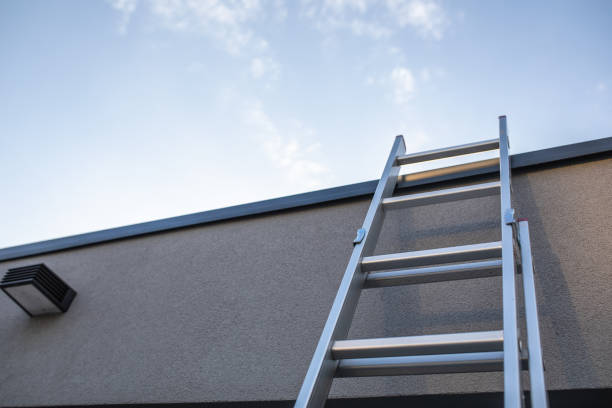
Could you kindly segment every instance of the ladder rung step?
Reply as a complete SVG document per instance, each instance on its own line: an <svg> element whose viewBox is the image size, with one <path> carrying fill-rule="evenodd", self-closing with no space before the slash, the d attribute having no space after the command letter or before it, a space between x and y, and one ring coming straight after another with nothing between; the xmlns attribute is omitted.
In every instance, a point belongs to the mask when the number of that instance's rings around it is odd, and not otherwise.
<svg viewBox="0 0 612 408"><path fill-rule="evenodd" d="M396 165L403 165L438 159L468 154L481 152L498 149L499 147L499 139L491 139L467 144L433 150L411 154L398 156L396 159Z"/></svg>
<svg viewBox="0 0 612 408"><path fill-rule="evenodd" d="M343 340L334 342L332 349L333 357L338 360L343 359L422 355L431 354L440 354L503 351L503 331L488 331L446 334L367 339Z"/></svg>
<svg viewBox="0 0 612 408"><path fill-rule="evenodd" d="M382 201L383 207L392 209L411 207L469 199L499 194L501 182L490 182L485 183L460 187L413 194L387 198Z"/></svg>
<svg viewBox="0 0 612 408"><path fill-rule="evenodd" d="M501 276L502 272L502 262L500 258L499 260L484 261L419 268L380 272L373 272L369 273L364 284L364 288L372 288L394 286L417 284L481 278L496 276Z"/></svg>
<svg viewBox="0 0 612 408"><path fill-rule="evenodd" d="M499 171L499 158L493 158L484 160L471 162L457 165L440 168L418 172L406 174L398 176L397 184L397 188L403 188L410 187L414 185L420 185L423 180L427 180L432 183L435 182L448 180L458 173L468 176L482 174L489 172Z"/></svg>
<svg viewBox="0 0 612 408"><path fill-rule="evenodd" d="M362 272L392 269L440 264L455 262L471 261L492 258L501 258L501 242L491 242L489 243L484 243L452 247L409 252L364 257L361 262L361 268Z"/></svg>
<svg viewBox="0 0 612 408"><path fill-rule="evenodd" d="M496 352L464 353L413 356L346 359L340 360L336 372L336 377L396 376L401 375L433 374L452 373L482 372L503 371L503 351Z"/></svg>

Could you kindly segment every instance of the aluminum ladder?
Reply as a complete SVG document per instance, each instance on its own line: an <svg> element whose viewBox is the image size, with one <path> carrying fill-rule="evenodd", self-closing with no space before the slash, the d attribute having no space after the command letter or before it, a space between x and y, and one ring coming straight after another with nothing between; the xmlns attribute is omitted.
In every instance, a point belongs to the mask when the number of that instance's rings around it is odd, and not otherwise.
<svg viewBox="0 0 612 408"><path fill-rule="evenodd" d="M511 204L511 183L506 116L499 116L499 138L469 144L406 155L403 137L397 136L372 199L362 227L355 238L353 251L295 404L296 408L324 407L334 377L383 376L504 371L504 408L518 408L524 405L520 369L529 369L531 406L537 408L548 407L544 377L528 224L526 220L516 219ZM350 325L362 289L477 278L501 275L503 298L503 330L371 339L347 340ZM501 241L495 242L375 256L371 256L383 222L385 210L486 196L501 194ZM410 195L393 196L401 165L486 151L499 150L499 158L494 159L499 165L499 181ZM523 345L519 333L516 291L516 274L522 271L527 335L527 348ZM461 171L465 166L450 166L451 171Z"/></svg>

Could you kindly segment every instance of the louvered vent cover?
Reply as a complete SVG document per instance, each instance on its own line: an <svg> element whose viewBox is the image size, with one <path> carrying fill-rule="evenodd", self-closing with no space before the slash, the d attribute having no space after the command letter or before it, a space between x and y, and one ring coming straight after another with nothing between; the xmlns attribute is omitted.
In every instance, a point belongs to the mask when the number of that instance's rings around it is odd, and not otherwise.
<svg viewBox="0 0 612 408"><path fill-rule="evenodd" d="M0 283L0 288L31 316L44 314L65 312L69 307L76 294L77 293L44 264L33 265L10 269L5 275Z"/></svg>

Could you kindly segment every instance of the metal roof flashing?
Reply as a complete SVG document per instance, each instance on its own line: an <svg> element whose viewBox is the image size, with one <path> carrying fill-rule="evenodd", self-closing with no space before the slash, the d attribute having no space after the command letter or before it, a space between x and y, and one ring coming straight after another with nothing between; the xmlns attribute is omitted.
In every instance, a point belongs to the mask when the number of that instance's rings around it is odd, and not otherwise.
<svg viewBox="0 0 612 408"><path fill-rule="evenodd" d="M364 182L245 204L147 222L59 238L0 249L0 261L4 261L101 243L138 236L244 217L303 207L373 194L378 180ZM544 165L578 158L606 153L612 151L612 137L608 137L579 143L512 155L510 159L512 169ZM426 177L416 177L404 176L398 182L398 188L410 187L486 174L496 171L495 167L488 162L479 167L468 168L460 173L431 175Z"/></svg>

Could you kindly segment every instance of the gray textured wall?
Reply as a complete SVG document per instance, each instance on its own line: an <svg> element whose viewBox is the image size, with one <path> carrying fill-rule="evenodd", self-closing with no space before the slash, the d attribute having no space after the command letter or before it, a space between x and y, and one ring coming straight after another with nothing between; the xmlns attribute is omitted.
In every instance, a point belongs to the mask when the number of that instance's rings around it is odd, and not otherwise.
<svg viewBox="0 0 612 408"><path fill-rule="evenodd" d="M80 293L66 315L30 319L5 296L0 296L0 405L37 405L258 400L295 399L347 262L355 230L360 226L370 199L366 198L197 227L1 263L0 274L8 268L44 261ZM612 262L610 204L612 200L612 159L604 159L553 168L534 169L514 176L514 199L520 216L530 218L547 377L550 389L612 387L612 335L610 266ZM496 329L501 327L501 290L499 277L477 280L369 290L362 295L350 337L388 336ZM413 250L498 240L499 199L490 197L388 213L376 253ZM335 380L332 396L388 395L502 390L501 374L456 375Z"/></svg>

